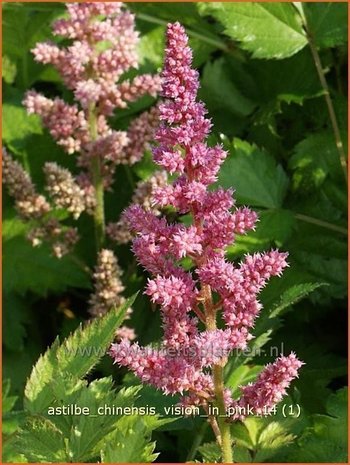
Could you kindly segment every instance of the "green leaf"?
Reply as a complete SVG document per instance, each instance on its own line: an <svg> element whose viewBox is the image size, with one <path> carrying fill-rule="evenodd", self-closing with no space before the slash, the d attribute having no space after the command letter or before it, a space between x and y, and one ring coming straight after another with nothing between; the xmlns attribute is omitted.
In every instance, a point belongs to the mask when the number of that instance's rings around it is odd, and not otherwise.
<svg viewBox="0 0 350 465"><path fill-rule="evenodd" d="M17 68L15 63L6 55L2 56L2 77L7 84L11 84L14 82L17 72Z"/></svg>
<svg viewBox="0 0 350 465"><path fill-rule="evenodd" d="M144 181L148 179L148 178L160 167L153 162L152 154L148 151L147 150L145 154L143 157L140 162L136 163L133 169L134 172Z"/></svg>
<svg viewBox="0 0 350 465"><path fill-rule="evenodd" d="M65 461L76 462L92 461L100 456L101 447L109 443L108 434L115 434L118 424L124 420L125 416L123 412L126 407L131 408L140 390L139 386L120 389L118 393L114 393L112 377L104 378L93 381L89 384L84 380L79 380L73 375L68 373L52 380L49 387L52 392L52 402L47 410L40 415L35 415L29 419L38 418L37 430L45 430L48 424L50 425L51 436L56 437L56 431L63 440L64 446L62 453L66 455ZM26 444L34 433L29 420L17 435L16 441L18 450L22 447L27 457L32 457L32 452L26 450ZM39 460L48 461L50 456L46 448L38 444L35 453ZM81 413L65 413L63 409L71 408L84 409ZM158 426L155 418L149 423L154 427ZM122 427L117 434L122 437Z"/></svg>
<svg viewBox="0 0 350 465"><path fill-rule="evenodd" d="M15 446L20 454L21 452L27 458L29 462L66 462L67 459L65 451L66 449L63 434L48 420L42 418L32 417L27 420L25 427L24 427L19 434Z"/></svg>
<svg viewBox="0 0 350 465"><path fill-rule="evenodd" d="M239 258L246 253L251 253L265 250L274 247L282 247L292 235L295 228L295 219L294 215L291 211L283 209L274 209L259 212L258 216L259 218L255 231L250 231L246 234L236 236L235 242L227 248L228 257L233 260L234 259Z"/></svg>
<svg viewBox="0 0 350 465"><path fill-rule="evenodd" d="M234 139L232 146L230 155L224 163L220 172L218 184L224 188L233 187L235 190L235 195L239 203L270 208L279 208L282 204L288 184L288 179L283 169L280 165L276 165L275 160L267 153L250 144L239 139Z"/></svg>
<svg viewBox="0 0 350 465"><path fill-rule="evenodd" d="M2 413L5 414L11 411L14 406L16 402L17 398L16 396L10 396L10 393L11 381L8 379L4 380L3 379L2 394Z"/></svg>
<svg viewBox="0 0 350 465"><path fill-rule="evenodd" d="M346 43L348 36L347 20L348 10L346 3L336 2L328 2L322 3L319 2L315 3L304 3L303 6L309 28L313 38L317 46L322 48L333 47Z"/></svg>
<svg viewBox="0 0 350 465"><path fill-rule="evenodd" d="M237 116L246 116L252 113L255 107L255 103L251 100L245 97L237 88L232 78L230 70L224 58L220 58L212 62L208 62L204 68L201 83L201 95L209 109L210 113L217 111L225 112L229 112Z"/></svg>
<svg viewBox="0 0 350 465"><path fill-rule="evenodd" d="M315 227L305 227L304 224L298 235L292 238L294 239L287 245L291 255L298 265L306 270L316 281L328 283L327 292L328 297L332 296L340 298L346 295L347 275L346 246L346 242L338 238L336 233L325 234L315 233Z"/></svg>
<svg viewBox="0 0 350 465"><path fill-rule="evenodd" d="M118 423L114 432L106 440L101 451L101 458L103 463L148 463L152 462L157 458L158 454L154 452L156 443L151 441L151 429L148 423L147 417L135 415L133 416L124 416ZM154 430L157 426L157 419L153 418L151 423Z"/></svg>
<svg viewBox="0 0 350 465"><path fill-rule="evenodd" d="M160 26L154 28L147 33L142 35L139 45L139 55L140 63L143 64L148 60L158 67L162 65L164 49L165 37L165 26Z"/></svg>
<svg viewBox="0 0 350 465"><path fill-rule="evenodd" d="M255 462L261 462L265 461L275 454L278 450L292 443L295 438L293 434L288 433L285 427L281 423L272 421L263 430L259 436L257 447L258 451L254 459Z"/></svg>
<svg viewBox="0 0 350 465"><path fill-rule="evenodd" d="M242 48L252 53L252 56L256 58L270 58L281 59L293 55L306 45L307 41L302 29L299 19L294 8L291 4L283 3L270 3L244 2L232 3L210 2L210 3L198 3L199 11L204 15L211 15L224 25L226 34L233 39L239 41Z"/></svg>
<svg viewBox="0 0 350 465"><path fill-rule="evenodd" d="M106 436L114 430L122 419L123 414L110 414L106 408L110 407L123 409L132 405L137 397L139 389L138 387L123 389L116 394L113 390L113 379L110 377L99 379L94 381L87 387L83 385L78 389L74 389L73 396L66 396L67 388L63 380L62 392L60 396L57 396L57 392L54 388L57 400L63 397L63 402L58 400L54 406L74 404L78 406L89 408L89 415L72 415L67 418L63 418L56 416L53 420L57 427L63 426L61 429L69 445L69 457L72 462L82 462L90 460L99 455L100 451L101 445L108 441ZM74 379L72 384L74 387Z"/></svg>
<svg viewBox="0 0 350 465"><path fill-rule="evenodd" d="M54 258L51 254L50 248L46 245L34 248L24 236L29 230L29 225L23 223L20 219L16 218L4 219L3 246L3 260L4 264L3 283L3 288L6 293L16 292L22 294L28 291L44 296L50 291L60 291L64 290L68 287L89 288L90 284L89 276L74 262L67 255L61 259Z"/></svg>
<svg viewBox="0 0 350 465"><path fill-rule="evenodd" d="M269 318L273 318L279 315L284 310L295 304L318 288L322 286L326 286L328 283L304 283L295 285L290 288L282 294L278 302L277 302L271 307Z"/></svg>
<svg viewBox="0 0 350 465"><path fill-rule="evenodd" d="M7 349L17 352L23 350L26 333L25 325L28 321L29 317L27 312L27 308L23 298L13 293L3 295L3 323L5 329L3 339L4 344Z"/></svg>
<svg viewBox="0 0 350 465"><path fill-rule="evenodd" d="M338 182L343 182L343 175L339 159L339 154L337 150L334 138L334 134L328 131L309 135L303 140L295 146L293 155L289 160L289 167L294 171L293 176L293 188L297 189L304 186L310 190L323 184L327 176ZM312 184L310 188L310 180Z"/></svg>
<svg viewBox="0 0 350 465"><path fill-rule="evenodd" d="M313 415L313 423L311 427L307 428L289 456L291 461L298 461L319 463L326 462L338 462L347 462L347 388L343 388L335 394L331 394L327 402L327 413L330 415Z"/></svg>
<svg viewBox="0 0 350 465"><path fill-rule="evenodd" d="M237 446L240 447L240 454L247 457L249 462L276 462L275 457L276 455L285 453L292 446L292 442L304 431L308 423L308 421L302 409L300 411L300 416L294 415L290 416L284 412L289 412L289 406L293 406L295 412L295 402L289 397L285 397L281 403L277 405L275 413L271 416L263 417L249 416L241 423L234 423L231 428L232 436L237 439ZM288 462L288 455L284 461Z"/></svg>
<svg viewBox="0 0 350 465"><path fill-rule="evenodd" d="M55 4L51 4L49 8L38 8L36 2L26 4L24 3L6 3L3 8L3 21L4 53L10 57L17 64L18 72L17 79L18 83L23 89L27 89L36 79L37 75L41 72L42 66L36 65L29 51L34 47L37 42L48 40L52 37L50 27L50 23L60 12L62 7L59 3Z"/></svg>
<svg viewBox="0 0 350 465"><path fill-rule="evenodd" d="M77 380L86 375L96 364L105 353L114 336L116 330L122 322L128 309L134 300L136 295L126 301L119 309L113 309L104 316L91 322L84 327L80 327L60 345L57 339L46 353L42 356L34 367L25 388L25 407L33 413L40 413L53 401L53 395L50 386L52 380L60 377L64 377L70 374Z"/></svg>
<svg viewBox="0 0 350 465"><path fill-rule="evenodd" d="M327 409L325 405L327 398L331 392L329 386L336 380L346 376L347 372L347 362L345 358L339 356L329 352L329 349L319 345L313 344L303 349L302 357L307 363L298 384L302 397L304 405L306 405L309 411L313 413L320 412L325 412Z"/></svg>
<svg viewBox="0 0 350 465"><path fill-rule="evenodd" d="M236 397L240 392L240 386L245 385L249 383L254 381L263 368L263 367L258 365L254 366L242 365L233 371L225 380L225 385L231 389L233 397Z"/></svg>
<svg viewBox="0 0 350 465"><path fill-rule="evenodd" d="M283 113L281 102L302 104L305 99L314 97L321 94L322 90L312 57L308 49L304 49L291 57L279 61L269 60L249 60L246 65L247 69L254 78L257 85L256 100L263 104L254 120L255 123L263 120L263 114L267 115L270 107L270 111L276 113Z"/></svg>
<svg viewBox="0 0 350 465"><path fill-rule="evenodd" d="M2 130L3 140L10 149L16 153L17 153L19 149L23 147L26 138L33 134L42 134L42 128L40 118L36 115L29 116L23 107L9 102L3 103L2 112ZM15 120L16 124L13 124Z"/></svg>
<svg viewBox="0 0 350 465"><path fill-rule="evenodd" d="M221 457L221 451L219 445L215 442L212 442L204 444L198 448L199 453L202 455L203 461L205 463L217 463L220 461Z"/></svg>
<svg viewBox="0 0 350 465"><path fill-rule="evenodd" d="M280 297L276 300L278 294L275 289L272 293L272 302L269 298L269 308L263 308L253 331L254 338L248 344L248 348L242 352L241 350L233 357L228 362L226 369L226 376L228 380L232 380L234 388L238 388L235 383L237 377L239 379L240 375L249 377L251 373L253 378L259 370L256 367L256 372L252 369L248 371L245 365L256 356L278 356L280 352L279 347L272 346L270 350L262 348L271 340L272 333L278 329L281 325L281 313L320 287L325 285L325 283L303 283L301 284L295 284L285 290L282 289ZM262 298L264 304L265 298Z"/></svg>
<svg viewBox="0 0 350 465"><path fill-rule="evenodd" d="M173 406L178 404L180 400L178 396L166 396L160 391L152 386L146 385L142 385L142 388L140 392L140 396L135 403L136 406L141 407L146 407L151 404L156 409L156 413L163 416L164 425L160 427L162 431L183 430L193 430L194 426L193 418L189 417L184 418L179 416L166 418L165 408L170 408ZM139 379L133 376L129 376L132 384L139 383ZM129 384L128 377L125 381Z"/></svg>

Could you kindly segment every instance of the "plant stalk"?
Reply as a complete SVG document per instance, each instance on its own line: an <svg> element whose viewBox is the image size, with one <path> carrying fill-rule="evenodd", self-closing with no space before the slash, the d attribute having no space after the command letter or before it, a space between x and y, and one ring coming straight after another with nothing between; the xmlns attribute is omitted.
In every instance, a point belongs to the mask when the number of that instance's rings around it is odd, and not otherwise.
<svg viewBox="0 0 350 465"><path fill-rule="evenodd" d="M340 133L340 131L333 103L331 98L329 89L319 54L311 32L308 27L307 21L305 15L301 15L305 32L315 65L317 72L324 94L329 116L333 130L335 140L337 149L338 150L340 163L345 177L346 183L348 179L347 162L345 152Z"/></svg>
<svg viewBox="0 0 350 465"><path fill-rule="evenodd" d="M230 425L226 420L226 411L224 397L224 365L214 365L212 370L216 403L216 407L218 407L219 413L217 420L221 435L221 443L220 445L222 453L222 463L233 463L232 444ZM204 300L203 304L204 306L206 317L206 326L209 331L215 330L217 328L216 321L216 313L212 299L210 286L204 285L202 289Z"/></svg>
<svg viewBox="0 0 350 465"><path fill-rule="evenodd" d="M91 161L91 169L92 181L95 191L95 198L96 204L94 212L94 218L95 236L97 253L103 246L105 239L105 225L104 202L104 192L103 179L101 169L101 158L97 155L93 155ZM89 123L91 140L95 141L98 135L97 130L97 119L96 110L94 105L90 105L89 110Z"/></svg>
<svg viewBox="0 0 350 465"><path fill-rule="evenodd" d="M298 213L294 213L295 218L298 220L310 223L336 232L340 233L344 235L347 235L347 229L319 219L317 218L310 217L310 216Z"/></svg>

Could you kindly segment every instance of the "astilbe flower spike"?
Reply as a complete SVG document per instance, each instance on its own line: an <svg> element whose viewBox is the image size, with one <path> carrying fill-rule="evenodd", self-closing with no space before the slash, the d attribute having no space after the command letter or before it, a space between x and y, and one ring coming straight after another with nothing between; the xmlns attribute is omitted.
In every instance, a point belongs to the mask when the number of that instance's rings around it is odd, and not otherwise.
<svg viewBox="0 0 350 465"><path fill-rule="evenodd" d="M40 63L53 66L60 74L66 87L72 91L75 103L67 103L61 97L49 98L32 89L27 92L23 101L28 113L39 115L44 125L58 145L68 154L75 154L78 173L74 174L55 163L46 163L44 167L47 184L46 188L53 202L50 206L42 195L37 195L31 182L23 170L12 170L12 175L20 176L18 189L9 180L9 190L16 198L16 205L22 217L42 216L48 209L64 208L77 220L83 210L94 217L96 242L98 252L104 245L105 234L104 205L104 190L111 190L114 182L113 177L117 164L131 165L139 161L147 148L159 119L159 110L156 105L134 119L127 130L116 130L111 127L108 120L115 110L122 109L146 94L156 97L160 88L160 76L147 74L138 75L131 79L123 79L124 74L138 67L138 49L139 35L135 28L135 16L120 2L66 3L66 16L53 23L53 35L65 40L59 44L49 42L37 43L32 51L35 60ZM34 246L55 238L54 253L62 257L78 239L77 230L64 228L59 221L51 218L48 222L37 224L28 235ZM135 195L140 197L142 189L140 185Z"/></svg>
<svg viewBox="0 0 350 465"><path fill-rule="evenodd" d="M68 18L55 21L53 28L54 34L68 39L72 43L64 48L52 43L38 43L32 51L36 61L54 66L61 75L66 86L73 91L77 104L69 105L60 98L50 99L34 91L27 92L24 102L28 112L38 114L56 142L69 154L78 153L78 162L92 182L91 167L92 161L96 156L101 159L105 187L110 187L116 164L133 164L141 159L157 114L157 108L146 112L133 122L128 131L118 131L109 127L106 117L112 115L115 109L126 107L147 93L155 97L160 88L160 79L158 75L140 75L131 80L119 81L123 74L132 68L138 68L137 46L139 39L134 22L134 15L125 9L122 2L67 3ZM95 131L91 131L91 112L92 108L97 119ZM106 46L101 48L102 41Z"/></svg>
<svg viewBox="0 0 350 465"><path fill-rule="evenodd" d="M245 348L251 336L251 330L261 309L258 294L272 276L279 276L287 265L287 254L274 250L263 254L247 255L239 267L225 260L225 248L234 242L236 234L243 234L255 227L258 215L247 208L235 208L231 190L208 190L208 186L216 181L219 169L227 154L220 145L211 148L205 143L211 128L204 104L195 100L199 85L198 72L191 68L192 54L184 28L178 23L168 25L164 67L162 74L162 94L165 100L159 107L161 123L154 137L158 144L153 150L154 161L169 173L178 175L174 182L156 188L153 193L153 200L156 207L172 206L180 214L192 214L193 225L170 224L163 218L137 204L129 207L123 216L136 235L133 241L133 250L139 262L153 277L149 279L145 292L155 304L160 306L165 336L159 349L144 348L125 339L112 345L110 353L116 363L130 368L142 381L171 394L181 393L184 405L201 405L206 408L209 401L219 405L221 414L225 415L225 408L234 402L229 391L222 388L222 370L231 351ZM265 402L269 409L279 401L301 364L293 354L267 367L254 385L243 388L243 395L237 402L241 405L252 401L257 414ZM222 444L224 460L232 462L229 427L223 418L217 418L221 435L218 439ZM182 268L179 260L186 256L192 260L193 270L188 272ZM225 327L219 330L216 325L217 315L221 309ZM203 332L199 330L199 319L207 326ZM213 301L213 292L217 297Z"/></svg>

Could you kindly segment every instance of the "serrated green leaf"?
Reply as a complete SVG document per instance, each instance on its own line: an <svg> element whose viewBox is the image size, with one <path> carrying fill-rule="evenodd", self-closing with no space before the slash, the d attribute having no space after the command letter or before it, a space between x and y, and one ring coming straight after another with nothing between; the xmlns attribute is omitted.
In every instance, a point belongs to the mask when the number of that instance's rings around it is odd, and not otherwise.
<svg viewBox="0 0 350 465"><path fill-rule="evenodd" d="M117 394L112 390L113 382L111 378L102 378L91 383L88 388L81 389L74 401L76 405L85 406L89 407L90 415L71 416L70 421L68 439L69 448L71 452L71 460L75 462L83 462L91 459L99 454L100 450L101 444L106 442L106 435L113 431L123 415L109 414L107 409L105 414L103 414L105 407L121 408L130 407L136 399L139 387L120 390Z"/></svg>
<svg viewBox="0 0 350 465"><path fill-rule="evenodd" d="M325 462L347 462L347 388L343 388L335 394L331 394L327 402L327 410L330 416L324 415L313 415L313 425L306 429L304 433L289 455L290 460L308 462L320 463Z"/></svg>
<svg viewBox="0 0 350 465"><path fill-rule="evenodd" d="M25 389L25 397L24 402L26 409L34 413L40 413L46 406L50 404L52 397L51 391L45 388L48 382L54 378L54 373L57 369L56 364L56 355L59 344L58 337L45 354L41 356L35 365L27 382Z"/></svg>
<svg viewBox="0 0 350 465"><path fill-rule="evenodd" d="M234 439L236 445L241 447L244 448L252 450L254 449L254 444L251 437L246 425L241 422L234 422L231 427L231 434Z"/></svg>
<svg viewBox="0 0 350 465"><path fill-rule="evenodd" d="M255 79L258 84L256 92L256 100L262 104L257 116L254 115L254 124L264 122L263 118L264 114L266 122L269 112L273 114L282 113L283 109L281 102L302 104L305 99L311 98L320 95L322 90L312 57L308 49L304 49L291 57L279 61L269 60L250 60L246 66L250 73Z"/></svg>
<svg viewBox="0 0 350 465"><path fill-rule="evenodd" d="M203 463L216 463L220 462L221 456L221 451L219 445L215 442L212 442L204 444L198 448L198 452L202 455L203 461Z"/></svg>
<svg viewBox="0 0 350 465"><path fill-rule="evenodd" d="M67 456L63 434L47 419L33 417L28 419L24 428L19 433L14 447L27 458L29 462L38 462L42 463L53 462L65 462L70 459Z"/></svg>
<svg viewBox="0 0 350 465"><path fill-rule="evenodd" d="M322 286L327 285L324 283L302 283L293 285L282 292L278 300L276 302L276 291L272 293L274 299L269 301L270 309L263 308L253 331L254 338L249 342L246 350L240 351L228 361L226 368L226 375L227 379L233 378L235 381L235 372L245 374L246 368L244 365L257 356L269 355L278 356L280 351L276 351L277 347L271 347L270 350L262 348L271 340L273 332L277 330L281 325L280 314L288 308Z"/></svg>
<svg viewBox="0 0 350 465"><path fill-rule="evenodd" d="M150 432L142 416L134 415L136 416L126 416L118 422L116 431L112 433L101 449L101 455L102 463L148 463L152 462L157 458L158 454L154 452L156 443L151 441Z"/></svg>
<svg viewBox="0 0 350 465"><path fill-rule="evenodd" d="M293 434L288 433L282 423L271 421L263 430L259 436L257 447L257 452L254 458L254 462L261 462L265 461L274 455L278 450L287 446L292 443L295 438Z"/></svg>
<svg viewBox="0 0 350 465"><path fill-rule="evenodd" d="M40 413L53 401L53 395L50 387L50 383L53 379L70 375L74 376L76 380L80 379L87 374L105 353L114 336L116 330L122 322L128 309L134 300L136 295L126 301L119 309L114 309L110 311L102 317L94 320L88 324L84 328L80 327L59 346L58 339L49 350L42 356L34 367L25 388L25 407L33 413Z"/></svg>
<svg viewBox="0 0 350 465"><path fill-rule="evenodd" d="M308 421L302 409L300 411L300 416L295 415L287 416L283 416L291 404L295 410L295 402L289 397L285 397L281 403L277 405L276 411L273 415L264 417L250 416L245 419L242 423L234 423L231 428L232 436L237 438L237 444L241 449L240 454L244 457L249 457L248 462L276 462L275 457L285 453L291 445L292 441L304 431L308 423Z"/></svg>
<svg viewBox="0 0 350 465"><path fill-rule="evenodd" d="M234 139L230 155L224 163L220 171L218 184L224 188L233 187L235 190L235 196L239 203L270 208L279 208L284 198L288 184L288 179L282 167L276 164L275 160L267 153L248 143L238 139Z"/></svg>
<svg viewBox="0 0 350 465"><path fill-rule="evenodd" d="M278 302L275 303L271 308L269 317L273 318L279 315L282 311L298 302L305 297L311 293L315 290L322 286L326 286L328 283L305 283L301 284L298 284L290 288L282 294Z"/></svg>
<svg viewBox="0 0 350 465"><path fill-rule="evenodd" d="M347 273L346 248L346 241L339 240L334 233L330 235L302 235L300 234L292 240L288 248L295 261L312 275L316 281L328 283L327 294L340 298L346 295Z"/></svg>
<svg viewBox="0 0 350 465"><path fill-rule="evenodd" d="M134 404L139 407L144 407L151 405L156 407L156 413L163 416L162 421L165 420L163 424L159 425L160 429L164 431L181 430L193 430L193 420L190 416L185 418L178 416L175 418L165 416L165 408L170 408L179 403L179 396L165 396L163 393L152 386L148 385L142 385L142 389L140 392L140 396ZM130 382L132 385L140 381L133 376L130 376ZM124 380L129 386L129 380Z"/></svg>
<svg viewBox="0 0 350 465"><path fill-rule="evenodd" d="M322 48L333 47L346 43L348 36L347 20L348 10L346 3L338 2L326 2L324 3L319 2L315 3L304 3L303 8L307 21L308 27L317 46Z"/></svg>
<svg viewBox="0 0 350 465"><path fill-rule="evenodd" d="M244 2L231 3L212 2L208 3L198 3L200 13L206 15L210 14L223 24L226 34L233 39L239 41L242 48L252 53L252 56L256 58L271 58L280 59L288 57L296 53L306 45L307 41L296 12L291 4L281 3L270 3Z"/></svg>

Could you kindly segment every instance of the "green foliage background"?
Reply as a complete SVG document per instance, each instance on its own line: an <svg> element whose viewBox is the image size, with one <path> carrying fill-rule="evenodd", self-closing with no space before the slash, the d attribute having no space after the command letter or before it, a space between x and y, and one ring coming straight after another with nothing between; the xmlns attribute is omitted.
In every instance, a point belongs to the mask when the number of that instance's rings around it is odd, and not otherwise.
<svg viewBox="0 0 350 465"><path fill-rule="evenodd" d="M256 231L238 239L229 249L229 259L238 260L247 252L262 251L275 246L290 252L290 267L281 279L275 280L262 293L263 313L254 331L251 357L238 356L227 365L227 383L236 393L240 384L254 380L263 365L272 360L270 348L283 347L285 354L294 349L306 363L286 402L302 406L300 418L285 418L279 410L275 416L266 419L251 418L233 427L236 461L253 462L346 462L346 295L347 295L347 188L323 91L300 14L307 23L314 46L319 52L344 147L347 147L347 5L345 3L129 3L128 6L136 13L137 27L141 34L139 72L156 72L163 63L164 32L167 21L180 21L186 28L194 51L194 65L201 71L200 96L208 108L213 124L212 142L221 141L229 153L217 183L225 187L234 187L238 204L250 205L258 211L261 218ZM96 406L107 402L115 405L156 405L160 409L177 401L166 398L152 388L137 386L137 381L123 371L115 369L108 357L68 360L77 347L108 346L121 319L121 310L110 314L93 329L79 330L70 339L64 339L88 318L87 300L91 290L90 276L83 271L79 263L92 267L95 262L92 225L88 216L78 220L82 239L74 256L57 261L45 247L33 249L24 237L28 227L17 218L6 192L3 199L3 376L4 380L4 461L180 462L194 459L212 462L220 460L220 454L206 425L200 418L171 421L169 418L131 416L123 419L112 417L101 423L79 417L53 420L42 412L60 399ZM30 50L37 41L52 39L49 22L64 12L64 3L3 3L3 142L31 174L40 191L43 191L43 161L53 160L74 170L74 163L55 145L37 117L27 115L21 103L25 90L35 88L49 96L60 95L69 101L72 98L53 69L34 63ZM107 196L107 220L115 220L130 200L136 181L145 178L155 169L148 155L127 174L124 167L117 168L115 192ZM160 340L159 317L140 293L134 304L132 322L143 344ZM114 248L124 270L126 296L143 287L146 277L136 265L127 245ZM120 112L111 119L115 128L125 128L133 117L154 103L147 97ZM62 341L74 351L63 351ZM49 352L39 358L53 344Z"/></svg>

